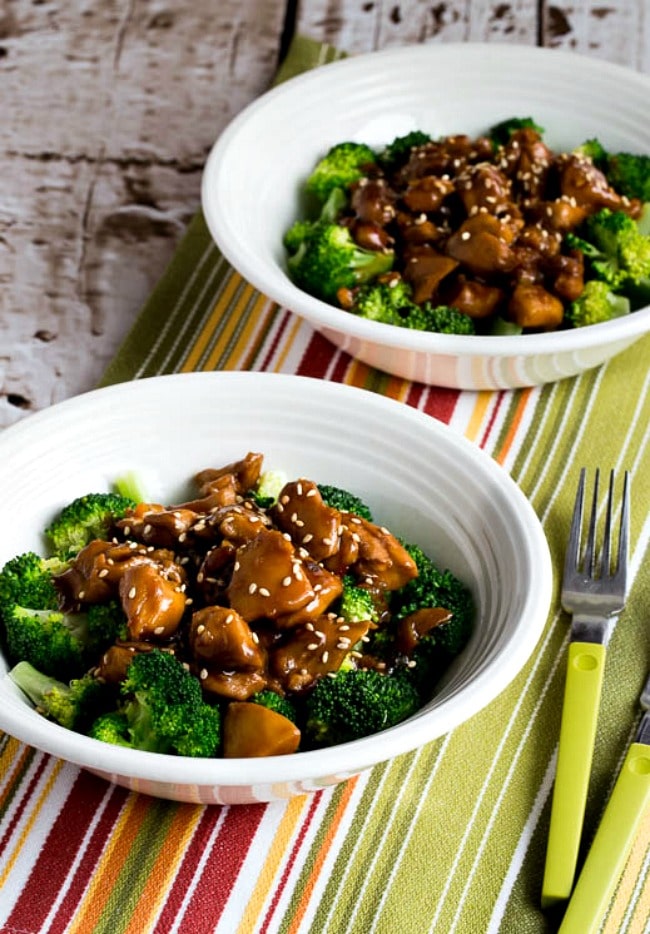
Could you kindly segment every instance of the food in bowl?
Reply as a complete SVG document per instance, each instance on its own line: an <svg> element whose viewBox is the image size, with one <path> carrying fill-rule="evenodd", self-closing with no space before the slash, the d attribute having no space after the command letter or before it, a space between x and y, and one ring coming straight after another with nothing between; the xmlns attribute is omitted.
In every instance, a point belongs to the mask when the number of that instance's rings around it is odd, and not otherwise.
<svg viewBox="0 0 650 934"><path fill-rule="evenodd" d="M419 546L406 543L375 522L368 505L347 490L301 478L287 482L282 474L263 470L264 455L251 452L241 459L195 475L196 496L168 507L146 501L132 477L117 482L116 492L83 494L61 509L44 530L51 552L44 558L32 551L12 557L0 571L0 615L12 668L8 675L43 714L61 725L116 746L181 756L238 758L286 755L356 740L402 722L431 699L436 682L469 641L475 610L469 589L451 571L439 569Z"/></svg>
<svg viewBox="0 0 650 934"><path fill-rule="evenodd" d="M555 152L544 142L543 129L530 117L501 120L480 136L457 134L433 138L427 132L412 131L381 148L349 140L335 144L320 158L305 181L305 194L311 201L311 216L299 219L284 233L288 273L299 288L360 318L413 330L456 335L507 335L554 331L610 321L650 304L650 156L609 152L594 138L568 152Z"/></svg>

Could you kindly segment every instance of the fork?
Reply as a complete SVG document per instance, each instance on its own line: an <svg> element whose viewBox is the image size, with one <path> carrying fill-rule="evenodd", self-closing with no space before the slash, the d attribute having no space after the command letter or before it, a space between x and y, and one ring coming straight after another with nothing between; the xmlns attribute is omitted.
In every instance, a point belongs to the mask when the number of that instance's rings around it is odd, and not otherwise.
<svg viewBox="0 0 650 934"><path fill-rule="evenodd" d="M616 566L612 567L615 473L611 470L600 556L597 547L599 469L595 474L592 504L584 553L581 549L586 473L584 467L580 474L565 560L561 597L562 606L572 617L564 697L544 875L542 887L542 907L547 908L567 900L572 890L582 829L600 702L607 644L617 617L625 605L629 538L630 491L629 472L625 472L623 487Z"/></svg>

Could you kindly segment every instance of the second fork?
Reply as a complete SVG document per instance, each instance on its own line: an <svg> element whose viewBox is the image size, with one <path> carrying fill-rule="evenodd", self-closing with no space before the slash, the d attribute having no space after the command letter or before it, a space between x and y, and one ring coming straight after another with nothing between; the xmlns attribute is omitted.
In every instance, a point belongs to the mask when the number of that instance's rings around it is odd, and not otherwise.
<svg viewBox="0 0 650 934"><path fill-rule="evenodd" d="M587 538L583 553L581 544L586 473L583 468L578 486L565 562L562 590L562 605L572 616L572 622L549 834L542 891L542 906L546 908L568 900L573 887L590 774L603 679L607 643L617 615L625 604L630 499L629 476L626 471L623 490L616 567L611 568L614 506L614 472L611 472L600 558L597 549L598 487L599 474L596 472Z"/></svg>

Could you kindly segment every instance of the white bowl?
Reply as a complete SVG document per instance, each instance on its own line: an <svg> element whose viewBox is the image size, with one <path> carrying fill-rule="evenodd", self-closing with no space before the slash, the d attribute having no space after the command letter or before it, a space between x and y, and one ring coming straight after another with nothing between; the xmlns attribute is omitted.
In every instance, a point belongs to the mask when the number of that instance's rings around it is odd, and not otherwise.
<svg viewBox="0 0 650 934"><path fill-rule="evenodd" d="M479 134L498 121L512 116L531 116L546 129L545 139L553 149L566 151L596 135L612 151L650 152L650 126L647 120L650 77L605 62L560 51L513 45L454 43L415 46L370 53L323 66L278 86L247 107L222 133L205 164L201 199L207 224L219 248L236 269L261 292L305 318L336 345L370 365L407 379L455 388L480 389L519 387L554 381L595 366L618 353L650 330L650 307L602 324L554 333L491 337L444 335L418 332L362 319L322 302L297 288L286 275L283 232L301 215L301 188L313 165L333 144L349 139L379 147L411 129L421 129L434 137L457 132Z"/></svg>
<svg viewBox="0 0 650 934"><path fill-rule="evenodd" d="M189 492L188 479L201 468L225 464L253 449L265 454L265 466L284 470L288 477L304 476L350 489L365 498L379 519L396 533L418 544L472 587L478 607L476 632L436 697L413 718L381 734L329 749L263 759L191 759L114 747L64 729L37 714L5 674L6 662L0 658L0 728L25 742L125 786L161 797L194 802L245 803L283 798L337 783L368 767L433 740L474 715L505 688L530 656L546 621L551 597L552 576L547 543L533 509L506 472L482 451L444 425L412 408L361 389L296 376L231 372L161 376L98 390L51 407L7 429L0 437L0 513L3 531L0 547L0 565L25 550L43 550L40 532L55 511L81 493L108 489L112 480L130 468L142 473L152 498L177 502Z"/></svg>

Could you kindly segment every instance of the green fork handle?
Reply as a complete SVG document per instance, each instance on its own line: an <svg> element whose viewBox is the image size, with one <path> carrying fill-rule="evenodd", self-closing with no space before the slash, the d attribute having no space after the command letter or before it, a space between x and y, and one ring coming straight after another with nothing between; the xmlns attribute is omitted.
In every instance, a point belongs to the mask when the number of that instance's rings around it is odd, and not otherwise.
<svg viewBox="0 0 650 934"><path fill-rule="evenodd" d="M632 743L629 749L566 912L558 934L595 934L599 929L611 898L627 861L640 825L650 804L650 746L642 743Z"/></svg>
<svg viewBox="0 0 650 934"><path fill-rule="evenodd" d="M575 641L569 644L568 660L559 741L556 773L552 801L550 825L542 890L542 908L548 908L568 900L573 886L586 804L603 678L606 651L604 644Z"/></svg>

